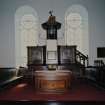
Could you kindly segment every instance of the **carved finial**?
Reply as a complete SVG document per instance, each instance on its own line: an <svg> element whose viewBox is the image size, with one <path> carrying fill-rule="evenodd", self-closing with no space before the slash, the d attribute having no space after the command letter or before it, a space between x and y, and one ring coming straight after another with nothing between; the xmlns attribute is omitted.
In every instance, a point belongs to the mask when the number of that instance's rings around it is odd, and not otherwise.
<svg viewBox="0 0 105 105"><path fill-rule="evenodd" d="M49 13L52 17L53 10L51 10L50 12L49 10Z"/></svg>

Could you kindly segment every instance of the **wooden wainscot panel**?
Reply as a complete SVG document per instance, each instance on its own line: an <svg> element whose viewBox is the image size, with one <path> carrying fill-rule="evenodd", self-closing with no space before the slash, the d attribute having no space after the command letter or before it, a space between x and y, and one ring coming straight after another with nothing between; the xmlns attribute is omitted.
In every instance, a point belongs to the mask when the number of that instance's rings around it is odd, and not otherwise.
<svg viewBox="0 0 105 105"><path fill-rule="evenodd" d="M66 84L65 80L42 80L41 83L41 87L43 87L45 89L64 89L65 87L65 82Z"/></svg>

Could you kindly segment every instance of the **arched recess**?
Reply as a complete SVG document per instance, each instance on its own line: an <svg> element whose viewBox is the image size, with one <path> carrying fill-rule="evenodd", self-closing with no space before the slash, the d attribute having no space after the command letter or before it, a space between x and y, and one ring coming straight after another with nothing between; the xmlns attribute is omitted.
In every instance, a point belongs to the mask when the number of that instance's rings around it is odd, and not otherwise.
<svg viewBox="0 0 105 105"><path fill-rule="evenodd" d="M39 21L37 13L32 7L28 6L24 5L26 6L23 6L17 9L15 15L15 55L16 59L15 61L16 67L23 66L21 67L26 67L27 65L27 46L37 46L38 42L38 34L39 30L38 30L39 28L38 23L39 25Z"/></svg>
<svg viewBox="0 0 105 105"><path fill-rule="evenodd" d="M77 46L77 50L78 50L84 54L89 55L89 39L88 24L88 12L85 7L84 7L81 5L73 5L69 7L65 14L65 44L68 45L75 45Z"/></svg>

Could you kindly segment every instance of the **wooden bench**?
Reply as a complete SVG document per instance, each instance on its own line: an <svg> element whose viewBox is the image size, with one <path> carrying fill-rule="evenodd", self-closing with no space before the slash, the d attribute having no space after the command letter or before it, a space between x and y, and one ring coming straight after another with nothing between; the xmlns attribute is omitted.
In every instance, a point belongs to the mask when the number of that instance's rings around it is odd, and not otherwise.
<svg viewBox="0 0 105 105"><path fill-rule="evenodd" d="M15 82L17 80L22 79L23 76L18 76L20 77L14 77L10 79L6 80L1 83L0 84L0 89L4 88L6 86L11 83Z"/></svg>

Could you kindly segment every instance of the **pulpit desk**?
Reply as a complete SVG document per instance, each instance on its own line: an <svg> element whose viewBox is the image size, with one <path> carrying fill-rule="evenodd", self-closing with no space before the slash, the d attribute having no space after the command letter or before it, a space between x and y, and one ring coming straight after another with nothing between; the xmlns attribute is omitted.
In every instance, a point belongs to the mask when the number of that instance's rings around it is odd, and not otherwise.
<svg viewBox="0 0 105 105"><path fill-rule="evenodd" d="M54 92L58 93L56 92L60 93L68 91L71 85L72 73L71 71L67 70L61 70L47 71L48 70L44 71L43 70L41 71L35 71L35 88L37 92L51 93L49 92L53 93Z"/></svg>

